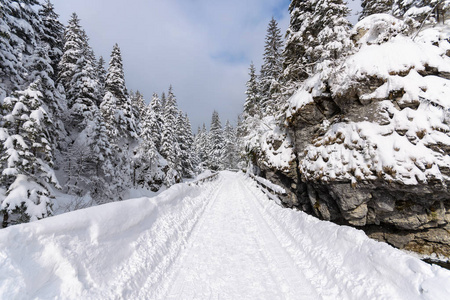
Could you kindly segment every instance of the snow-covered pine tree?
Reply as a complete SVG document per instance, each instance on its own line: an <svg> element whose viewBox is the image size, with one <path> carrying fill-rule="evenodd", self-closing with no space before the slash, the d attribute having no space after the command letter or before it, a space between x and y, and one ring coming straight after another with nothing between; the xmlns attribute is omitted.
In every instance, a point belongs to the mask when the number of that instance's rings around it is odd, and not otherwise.
<svg viewBox="0 0 450 300"><path fill-rule="evenodd" d="M165 92L162 92L161 97L161 101L160 99L161 105L161 107L163 110L166 104L166 97Z"/></svg>
<svg viewBox="0 0 450 300"><path fill-rule="evenodd" d="M244 104L244 111L247 116L259 118L261 117L261 97L259 87L259 83L255 67L252 62L249 69L249 75L250 77L246 84L247 89L245 93L247 94L246 100Z"/></svg>
<svg viewBox="0 0 450 300"><path fill-rule="evenodd" d="M392 11L394 16L408 20L408 19L413 21L413 27L418 28L420 27L422 23L429 24L444 23L446 17L448 17L450 10L450 0L418 0L414 1L406 0L393 0L393 7Z"/></svg>
<svg viewBox="0 0 450 300"><path fill-rule="evenodd" d="M108 137L113 148L114 166L115 174L112 185L116 188L119 195L128 187L131 185L131 158L134 154L133 151L138 141L138 125L136 121L131 101L126 88L121 54L119 46L116 43L113 48L106 78L105 95L100 107L106 125Z"/></svg>
<svg viewBox="0 0 450 300"><path fill-rule="evenodd" d="M51 61L51 65L54 72L51 77L55 82L57 78L58 69L58 65L61 59L63 53L63 49L64 43L63 44L64 34L64 27L59 20L59 15L55 13L54 9L54 5L48 0L42 4L42 7L39 11L39 16L41 17L43 26L42 29L41 42L47 46L48 52L48 56Z"/></svg>
<svg viewBox="0 0 450 300"><path fill-rule="evenodd" d="M2 109L6 113L2 119L3 127L0 132L0 137L2 141L1 160L2 166L2 185L7 189L6 196L1 205L1 211L4 217L3 226L11 224L32 221L52 215L51 186L60 188L52 168L53 164L53 157L49 131L51 127L51 121L43 105L43 94L36 89L40 82L32 83L26 90L14 92L11 97L4 98Z"/></svg>
<svg viewBox="0 0 450 300"><path fill-rule="evenodd" d="M98 107L100 107L101 103L102 102L105 95L105 89L107 72L104 66L105 64L104 58L101 55L97 62L96 73L97 73L98 83L98 90L99 98L97 104Z"/></svg>
<svg viewBox="0 0 450 300"><path fill-rule="evenodd" d="M204 169L207 165L208 155L209 152L208 147L208 133L206 127L206 126L203 122L203 126L198 128L198 131L194 139L194 147L196 155L198 159L198 164L200 169Z"/></svg>
<svg viewBox="0 0 450 300"><path fill-rule="evenodd" d="M343 0L292 0L289 8L290 14L290 25L287 31L287 38L286 45L283 55L284 59L283 66L283 74L280 80L282 83L281 93L278 100L282 105L284 110L286 106L286 101L303 81L314 74L320 71L324 82L330 74L335 71L341 60L352 51L352 43L349 37L349 32L351 25L347 19L349 10Z"/></svg>
<svg viewBox="0 0 450 300"><path fill-rule="evenodd" d="M224 164L225 168L231 169L235 169L237 166L237 143L236 134L235 130L228 119L224 128Z"/></svg>
<svg viewBox="0 0 450 300"><path fill-rule="evenodd" d="M210 128L209 140L208 167L212 170L222 170L224 167L224 151L225 147L222 127L219 115L217 111L214 111L212 115L211 127Z"/></svg>
<svg viewBox="0 0 450 300"><path fill-rule="evenodd" d="M132 105L137 123L140 124L144 115L146 112L147 106L145 103L144 97L139 91L135 91L137 92L131 94L131 97Z"/></svg>
<svg viewBox="0 0 450 300"><path fill-rule="evenodd" d="M53 68L51 64L52 62L48 55L48 45L44 45L44 47L40 46L36 47L33 54L28 57L25 66L28 71L27 82L34 82L34 86L36 90L42 93L43 108L45 109L50 119L56 121L51 123L52 127L49 129L50 137L50 141L54 150L58 146L58 142L64 137L66 133L63 124L59 119L62 115L65 108L64 101L65 101L64 97L56 88L52 79L54 72Z"/></svg>
<svg viewBox="0 0 450 300"><path fill-rule="evenodd" d="M105 91L105 95L101 107L103 113L111 134L111 137L115 136L116 141L121 148L125 144L129 146L138 137L137 133L138 131L136 121L134 117L131 101L126 88L121 54L119 46L115 44L112 51L106 80Z"/></svg>
<svg viewBox="0 0 450 300"><path fill-rule="evenodd" d="M181 150L177 142L176 127L178 111L177 107L176 98L173 92L172 86L170 85L166 102L164 106L163 117L163 125L161 137L161 145L160 152L163 157L168 161L168 170L166 173L165 184L169 186L180 181L181 177L180 170L180 154Z"/></svg>
<svg viewBox="0 0 450 300"><path fill-rule="evenodd" d="M151 100L149 109L147 110L148 114L147 118L151 129L151 135L154 142L157 150L159 151L161 144L161 139L163 124L163 113L160 100L157 94L154 93Z"/></svg>
<svg viewBox="0 0 450 300"><path fill-rule="evenodd" d="M0 0L0 90L0 100L7 96L13 91L26 89L31 82L27 82L25 77L27 72L24 66L24 62L27 56L31 55L38 42L39 36L41 36L42 24L40 19L33 7L40 4L35 0L23 0L19 1L11 0Z"/></svg>
<svg viewBox="0 0 450 300"><path fill-rule="evenodd" d="M263 58L263 63L261 67L260 78L259 82L260 86L259 91L260 91L262 114L265 115L272 115L277 110L276 103L277 94L279 93L279 83L278 81L282 72L282 52L283 42L280 30L275 19L273 17L269 23L265 40L265 48Z"/></svg>
<svg viewBox="0 0 450 300"><path fill-rule="evenodd" d="M188 178L192 178L194 175L194 169L193 152L192 148L193 144L193 139L191 125L189 120L187 116L180 112L177 119L177 142L179 146L180 150L180 157L181 173L182 177Z"/></svg>
<svg viewBox="0 0 450 300"><path fill-rule="evenodd" d="M360 17L359 15L359 20L361 20L366 17L373 14L384 13L390 13L392 12L393 0L362 0L361 3L362 11Z"/></svg>
<svg viewBox="0 0 450 300"><path fill-rule="evenodd" d="M155 177L156 169L160 156L158 152L154 138L152 125L152 110L150 106L145 106L141 124L140 141L139 145L136 149L133 159L133 185L152 186Z"/></svg>

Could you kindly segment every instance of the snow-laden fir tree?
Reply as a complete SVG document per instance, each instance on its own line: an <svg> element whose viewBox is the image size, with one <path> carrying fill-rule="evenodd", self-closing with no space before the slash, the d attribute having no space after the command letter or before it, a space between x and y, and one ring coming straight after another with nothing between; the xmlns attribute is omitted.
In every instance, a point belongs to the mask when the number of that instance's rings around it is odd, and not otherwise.
<svg viewBox="0 0 450 300"><path fill-rule="evenodd" d="M182 180L180 175L181 169L180 156L181 152L176 136L178 109L176 99L171 85L169 88L167 99L164 106L163 115L163 126L161 136L161 144L160 153L168 161L168 170L166 173L165 184L169 186Z"/></svg>
<svg viewBox="0 0 450 300"><path fill-rule="evenodd" d="M224 128L224 167L227 169L233 169L237 168L237 143L236 134L235 130L228 119Z"/></svg>
<svg viewBox="0 0 450 300"><path fill-rule="evenodd" d="M217 111L213 111L212 117L209 136L208 155L208 167L212 170L222 170L224 167L224 151L225 147L222 127L219 115Z"/></svg>
<svg viewBox="0 0 450 300"><path fill-rule="evenodd" d="M119 46L115 44L112 51L108 69L105 87L105 95L101 107L102 111L110 131L110 137L115 139L116 143L121 147L125 145L129 146L137 137L137 126L133 111L131 100L126 89L121 52Z"/></svg>
<svg viewBox="0 0 450 300"><path fill-rule="evenodd" d="M49 131L51 127L51 121L43 105L43 94L36 89L40 82L35 82L23 91L14 92L11 96L4 99L2 108L5 113L2 119L3 127L0 131L0 137L2 141L1 157L2 169L2 186L6 188L6 195L1 204L1 211L4 217L3 226L11 224L31 221L46 217L52 214L51 187L60 188L53 170L53 157Z"/></svg>
<svg viewBox="0 0 450 300"><path fill-rule="evenodd" d="M116 43L113 48L107 74L105 88L105 95L102 103L100 107L107 129L107 134L113 149L114 165L115 175L111 184L117 190L119 195L132 183L131 159L133 155L133 151L138 142L138 125L136 121L133 107L126 88L121 54L119 46Z"/></svg>
<svg viewBox="0 0 450 300"><path fill-rule="evenodd" d="M261 118L261 96L259 88L259 83L255 67L252 62L249 69L249 75L250 77L246 84L247 89L245 93L247 97L244 104L244 112L246 116Z"/></svg>
<svg viewBox="0 0 450 300"><path fill-rule="evenodd" d="M362 0L361 3L362 11L360 17L359 15L359 20L361 20L366 17L373 14L384 13L392 13L393 0Z"/></svg>
<svg viewBox="0 0 450 300"><path fill-rule="evenodd" d="M134 186L139 185L151 187L154 182L155 176L157 172L156 168L159 162L160 156L158 152L153 133L152 122L152 110L150 106L146 106L143 113L141 123L140 143L135 152L133 159L133 182Z"/></svg>
<svg viewBox="0 0 450 300"><path fill-rule="evenodd" d="M104 57L100 56L97 62L96 73L97 73L98 83L98 92L99 98L97 104L100 108L101 101L102 102L105 95L105 89L107 72L104 66L105 64Z"/></svg>
<svg viewBox="0 0 450 300"><path fill-rule="evenodd" d="M38 44L42 29L42 23L37 13L33 7L40 4L35 0L24 0L20 1L8 0L0 0L0 95L0 100L14 91L19 90L26 89L31 82L27 82L26 78L27 72L24 63L27 56L31 55Z"/></svg>
<svg viewBox="0 0 450 300"><path fill-rule="evenodd" d="M180 155L181 173L182 177L188 178L192 178L194 175L194 166L193 143L193 139L191 125L189 120L187 116L180 112L177 119L177 142L180 148Z"/></svg>
<svg viewBox="0 0 450 300"><path fill-rule="evenodd" d="M260 78L259 82L260 86L259 88L261 100L261 106L263 115L272 115L277 110L276 99L279 92L279 83L278 81L282 72L282 52L283 42L280 30L275 19L274 20L273 16L268 26L265 42L265 46L263 58L263 63L261 67Z"/></svg>
<svg viewBox="0 0 450 300"><path fill-rule="evenodd" d="M84 48L86 47L84 37L85 39L86 35L80 24L80 20L74 12L69 20L64 32L64 41L63 54L59 63L58 66L59 73L58 80L64 87L66 91L66 95L68 99L74 99L74 97L71 93L71 82L77 67L77 61L81 56Z"/></svg>
<svg viewBox="0 0 450 300"><path fill-rule="evenodd" d="M283 66L283 74L281 79L282 85L282 92L278 101L283 103L293 94L296 89L303 81L317 72L321 72L321 76L324 81L335 71L342 59L352 51L352 43L349 37L351 25L347 19L349 12L348 8L343 0L293 0L290 5L289 9L290 13L290 25L287 31L287 38L286 45L283 55L284 59Z"/></svg>
<svg viewBox="0 0 450 300"><path fill-rule="evenodd" d="M36 90L42 93L43 107L51 120L55 120L51 124L51 128L49 128L50 137L50 141L54 150L58 147L61 140L65 138L66 134L64 127L60 119L63 113L66 108L64 95L55 87L55 84L52 78L54 73L51 60L49 56L48 45L36 47L33 54L28 57L25 66L28 71L27 82L34 82L34 86Z"/></svg>
<svg viewBox="0 0 450 300"><path fill-rule="evenodd" d="M63 49L64 27L59 20L59 16L54 10L54 5L48 0L42 4L42 7L39 11L39 15L42 20L42 34L40 38L42 43L47 47L48 51L48 55L51 61L51 65L53 69L54 73L51 78L56 81L57 77L58 68L58 64L61 59L63 53Z"/></svg>
<svg viewBox="0 0 450 300"><path fill-rule="evenodd" d="M151 135L155 144L157 150L159 151L161 146L161 139L163 124L163 113L161 105L161 101L156 93L154 93L151 100L150 105L147 116L151 131Z"/></svg>
<svg viewBox="0 0 450 300"><path fill-rule="evenodd" d="M134 92L136 93L131 92L130 94L133 111L135 118L137 124L140 124L144 115L146 112L147 105L145 104L145 100L143 95L138 91Z"/></svg>
<svg viewBox="0 0 450 300"><path fill-rule="evenodd" d="M392 11L394 16L405 19L405 20L412 21L412 27L419 28L423 24L432 24L441 23L443 24L446 18L448 19L450 12L450 0L418 0L414 1L406 0L393 0L393 7Z"/></svg>
<svg viewBox="0 0 450 300"><path fill-rule="evenodd" d="M198 164L202 170L203 169L207 166L208 155L209 151L208 146L208 132L205 125L204 122L201 128L199 127L196 135L194 139L194 147L196 155L198 158Z"/></svg>

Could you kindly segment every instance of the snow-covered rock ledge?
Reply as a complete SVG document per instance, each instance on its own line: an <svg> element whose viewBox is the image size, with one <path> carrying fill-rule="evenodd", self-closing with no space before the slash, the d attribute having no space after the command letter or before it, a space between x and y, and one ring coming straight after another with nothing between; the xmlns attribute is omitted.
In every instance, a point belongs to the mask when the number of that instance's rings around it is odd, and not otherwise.
<svg viewBox="0 0 450 300"><path fill-rule="evenodd" d="M450 56L450 24L422 29L419 33L409 32L408 26L400 20L388 15L382 14L369 16L354 26L352 38L357 48L331 76L316 75L308 78L291 98L287 118L296 159L290 162L291 170L268 168L266 161L260 164L267 177L291 190L291 198L285 199L287 206L296 206L323 219L364 228L372 237L388 242L394 246L428 254L437 253L450 257L450 194L448 190L450 171Z"/></svg>

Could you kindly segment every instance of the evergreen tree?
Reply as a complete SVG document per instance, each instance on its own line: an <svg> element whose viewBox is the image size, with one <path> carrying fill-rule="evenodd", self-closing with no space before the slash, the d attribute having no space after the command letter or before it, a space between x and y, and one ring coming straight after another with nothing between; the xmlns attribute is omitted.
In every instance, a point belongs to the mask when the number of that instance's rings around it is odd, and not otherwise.
<svg viewBox="0 0 450 300"><path fill-rule="evenodd" d="M362 11L359 20L361 20L366 17L373 14L384 13L390 13L392 12L393 0L362 0L361 3Z"/></svg>
<svg viewBox="0 0 450 300"><path fill-rule="evenodd" d="M86 36L83 30L80 25L80 20L74 12L69 20L64 32L64 41L63 54L60 61L58 66L59 72L58 80L64 87L66 91L66 97L71 101L76 98L76 95L73 95L71 83L73 77L77 68L81 69L77 63L83 52L86 46L85 44L86 40L83 38Z"/></svg>
<svg viewBox="0 0 450 300"><path fill-rule="evenodd" d="M104 66L105 62L102 56L100 56L99 61L98 59L96 70L98 81L98 92L99 98L98 96L97 106L100 107L101 103L102 102L105 95L105 91L106 79L107 73Z"/></svg>
<svg viewBox="0 0 450 300"><path fill-rule="evenodd" d="M208 133L206 129L206 126L203 122L203 125L201 129L199 126L197 134L194 139L194 148L198 162L198 166L199 164L201 169L207 166L208 154L209 153L208 146Z"/></svg>
<svg viewBox="0 0 450 300"><path fill-rule="evenodd" d="M180 112L178 116L177 123L177 141L180 148L180 154L181 172L182 176L188 178L192 178L194 175L193 147L193 139L191 125L187 115L184 115Z"/></svg>
<svg viewBox="0 0 450 300"><path fill-rule="evenodd" d="M151 131L151 135L155 144L157 150L159 151L161 144L161 137L163 125L163 113L160 100L157 94L155 92L150 103L150 107L148 110L148 114L147 116Z"/></svg>
<svg viewBox="0 0 450 300"><path fill-rule="evenodd" d="M120 49L117 44L115 44L112 52L107 75L105 89L106 92L101 106L102 112L106 121L111 138L114 137L119 147L126 145L131 145L138 136L138 130L132 106L131 100L126 89L122 60Z"/></svg>
<svg viewBox="0 0 450 300"><path fill-rule="evenodd" d="M140 140L139 146L137 147L135 157L134 155L133 174L133 179L134 185L139 184L143 186L150 186L153 182L153 176L154 170L158 162L159 158L159 154L156 145L155 140L155 136L153 135L152 120L152 111L150 106L144 107L144 112L142 118Z"/></svg>
<svg viewBox="0 0 450 300"><path fill-rule="evenodd" d="M287 37L286 46L283 54L284 60L283 64L282 89L278 102L283 103L292 95L300 83L317 72L321 72L324 81L336 69L340 61L352 51L352 43L349 37L349 32L351 25L347 19L349 11L345 3L341 0L293 0L290 5L289 9L290 13L290 25L287 31Z"/></svg>
<svg viewBox="0 0 450 300"><path fill-rule="evenodd" d="M166 104L166 97L165 92L162 92L161 99L161 106L163 110Z"/></svg>
<svg viewBox="0 0 450 300"><path fill-rule="evenodd" d="M209 141L208 165L210 169L215 170L222 170L224 167L224 140L222 127L219 116L218 112L214 111L212 115L212 119L211 123Z"/></svg>
<svg viewBox="0 0 450 300"><path fill-rule="evenodd" d="M163 157L168 161L168 170L166 174L165 184L169 186L180 181L180 154L181 150L177 142L176 129L177 118L178 112L176 100L174 93L171 85L169 88L167 99L164 107L163 116L163 120L164 120L161 137L161 147L160 152Z"/></svg>
<svg viewBox="0 0 450 300"><path fill-rule="evenodd" d="M35 0L0 0L0 83L0 100L13 91L18 90L26 89L31 82L26 81L27 70L24 66L25 59L33 53L34 49L38 44L39 37L41 36L42 24L40 19L33 7L40 4Z"/></svg>
<svg viewBox="0 0 450 300"><path fill-rule="evenodd" d="M135 112L135 117L138 124L140 124L143 118L144 114L146 114L146 110L147 108L143 95L138 91L135 92L137 93L132 94L131 98L132 102L132 107L134 108Z"/></svg>
<svg viewBox="0 0 450 300"><path fill-rule="evenodd" d="M259 84L254 64L252 62L249 69L249 75L250 77L246 84L247 89L246 92L247 97L244 106L244 111L248 116L255 117L260 117L261 106L260 99L261 95L259 89Z"/></svg>
<svg viewBox="0 0 450 300"><path fill-rule="evenodd" d="M282 72L282 49L283 43L281 33L276 20L272 17L267 30L263 60L263 64L261 68L260 77L260 88L259 88L261 99L261 107L264 115L272 115L276 109L276 97L279 92L279 85L278 81Z"/></svg>
<svg viewBox="0 0 450 300"><path fill-rule="evenodd" d="M450 10L450 0L419 0L415 1L403 0L393 0L393 15L397 17L402 18L413 21L412 24L414 28L419 28L422 23L427 24L435 24L440 22L444 25L445 18L448 14Z"/></svg>
<svg viewBox="0 0 450 300"><path fill-rule="evenodd" d="M60 188L52 168L53 164L53 156L49 130L51 121L43 105L43 94L37 90L37 84L33 83L26 90L14 92L12 96L4 99L2 110L6 112L2 120L1 138L3 142L1 154L2 172L2 185L7 188L6 196L1 205L1 210L4 216L3 226L13 223L19 223L31 221L52 215L50 185Z"/></svg>
<svg viewBox="0 0 450 300"><path fill-rule="evenodd" d="M227 121L224 130L224 164L225 168L232 169L236 168L237 166L237 150L236 148L237 142L235 129L232 126L228 120Z"/></svg>
<svg viewBox="0 0 450 300"><path fill-rule="evenodd" d="M59 20L59 15L55 13L54 9L54 5L48 0L47 0L39 11L39 14L42 20L43 27L42 28L42 33L41 40L48 50L48 56L51 61L51 66L54 71L51 78L55 81L57 78L58 68L58 64L60 61L63 53L63 49L64 27Z"/></svg>

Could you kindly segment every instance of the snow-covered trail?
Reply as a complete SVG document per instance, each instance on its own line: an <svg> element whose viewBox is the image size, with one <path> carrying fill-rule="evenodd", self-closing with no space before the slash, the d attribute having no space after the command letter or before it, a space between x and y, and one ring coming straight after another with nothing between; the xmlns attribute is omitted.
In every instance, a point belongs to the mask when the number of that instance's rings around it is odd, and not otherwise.
<svg viewBox="0 0 450 300"><path fill-rule="evenodd" d="M141 198L99 206L0 230L0 299L316 299L450 299L450 272L436 266L430 266L385 244L371 240L361 231L318 220L301 212L279 207L259 190L253 180L240 173L221 172L218 180L198 186L176 185L154 198Z"/></svg>
<svg viewBox="0 0 450 300"><path fill-rule="evenodd" d="M222 173L223 181L217 197L212 202L198 226L188 247L180 258L175 271L176 275L170 290L164 298L171 299L280 299L290 298L294 299L301 295L303 299L317 299L318 295L300 270L296 268L292 259L281 245L267 223L263 219L259 211L254 205L255 197L245 186L244 182L234 174Z"/></svg>

